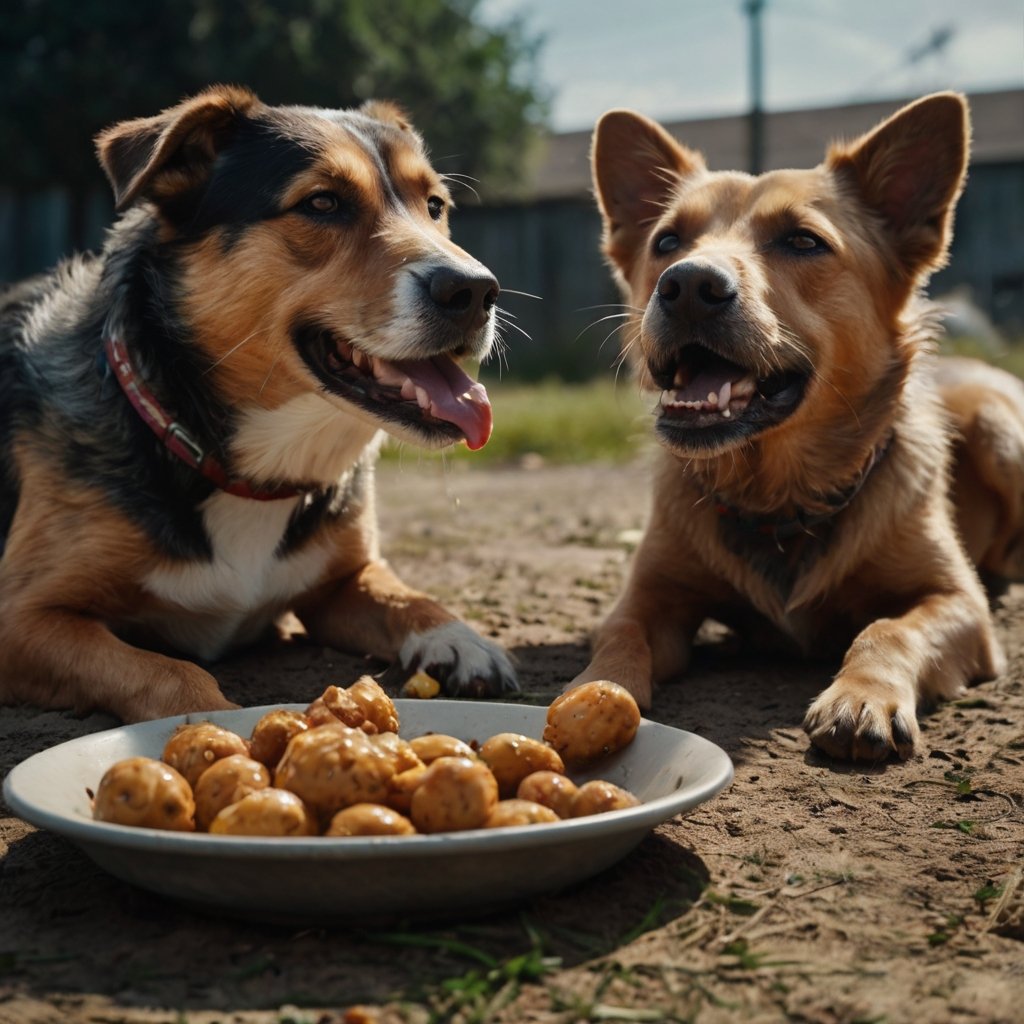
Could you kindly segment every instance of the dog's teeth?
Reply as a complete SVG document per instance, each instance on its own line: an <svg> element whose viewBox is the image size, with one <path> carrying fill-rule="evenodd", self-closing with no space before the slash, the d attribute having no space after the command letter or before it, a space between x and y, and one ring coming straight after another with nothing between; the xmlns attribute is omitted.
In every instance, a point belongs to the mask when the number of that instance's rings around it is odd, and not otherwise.
<svg viewBox="0 0 1024 1024"><path fill-rule="evenodd" d="M680 388L684 387L688 381L688 375L684 369L681 366L676 372L673 380L673 384L676 388Z"/></svg>
<svg viewBox="0 0 1024 1024"><path fill-rule="evenodd" d="M355 366L361 369L366 361L366 356L358 349L352 349L352 361Z"/></svg>
<svg viewBox="0 0 1024 1024"><path fill-rule="evenodd" d="M729 414L728 408L731 395L731 381L726 381L722 386L718 395L718 399L717 404L725 417Z"/></svg>
<svg viewBox="0 0 1024 1024"><path fill-rule="evenodd" d="M430 404L430 398L426 390L421 387L415 386L415 395L418 405L425 410L429 410Z"/></svg>
<svg viewBox="0 0 1024 1024"><path fill-rule="evenodd" d="M351 345L345 341L342 340L337 342L336 346L338 357L343 360L351 362L353 349Z"/></svg>
<svg viewBox="0 0 1024 1024"><path fill-rule="evenodd" d="M416 388L411 379L406 378L401 385L400 393L402 398L406 400L412 400L417 398Z"/></svg>
<svg viewBox="0 0 1024 1024"><path fill-rule="evenodd" d="M731 413L730 409L726 408L722 411L722 416L725 418L731 418Z"/></svg>
<svg viewBox="0 0 1024 1024"><path fill-rule="evenodd" d="M712 391L708 393L707 400L708 403L713 406L717 406L718 402L718 394Z"/></svg>

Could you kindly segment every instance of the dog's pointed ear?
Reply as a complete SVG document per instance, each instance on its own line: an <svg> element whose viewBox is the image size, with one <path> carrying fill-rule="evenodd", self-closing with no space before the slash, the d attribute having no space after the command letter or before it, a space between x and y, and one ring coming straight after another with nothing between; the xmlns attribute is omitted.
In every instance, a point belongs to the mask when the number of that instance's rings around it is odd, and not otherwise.
<svg viewBox="0 0 1024 1024"><path fill-rule="evenodd" d="M956 93L936 93L907 106L852 144L832 146L825 164L841 178L852 183L864 203L878 215L893 242L899 263L911 279L944 265L951 236L953 212L965 180L970 140L969 116L965 99Z"/></svg>
<svg viewBox="0 0 1024 1024"><path fill-rule="evenodd" d="M219 147L238 118L258 104L256 96L247 89L231 86L214 86L155 116L122 122L104 130L96 138L98 158L114 189L116 210L123 211L142 195L159 198L193 186L207 176Z"/></svg>
<svg viewBox="0 0 1024 1024"><path fill-rule="evenodd" d="M645 228L650 221L658 217L673 191L682 179L705 169L701 155L683 146L658 124L644 116L628 110L616 109L604 114L597 123L592 140L591 161L595 191L604 222L606 248L614 259L614 248L646 233Z"/></svg>

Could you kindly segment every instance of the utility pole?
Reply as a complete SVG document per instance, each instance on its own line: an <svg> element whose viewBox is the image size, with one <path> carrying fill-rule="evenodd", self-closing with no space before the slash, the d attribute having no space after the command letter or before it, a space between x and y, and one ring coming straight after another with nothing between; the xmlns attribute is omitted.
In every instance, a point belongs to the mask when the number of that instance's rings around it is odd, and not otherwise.
<svg viewBox="0 0 1024 1024"><path fill-rule="evenodd" d="M749 130L748 139L748 168L751 174L760 174L764 168L764 131L762 27L761 16L767 0L743 0L743 9L749 19L749 63L750 109L748 117Z"/></svg>

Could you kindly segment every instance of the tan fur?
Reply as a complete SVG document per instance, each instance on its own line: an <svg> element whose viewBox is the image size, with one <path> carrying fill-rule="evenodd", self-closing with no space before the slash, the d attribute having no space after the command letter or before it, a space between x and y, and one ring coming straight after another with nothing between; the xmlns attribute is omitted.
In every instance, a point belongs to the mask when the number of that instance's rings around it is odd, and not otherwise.
<svg viewBox="0 0 1024 1024"><path fill-rule="evenodd" d="M658 292L668 267L709 262L737 283L730 310L734 359L763 375L808 364L811 370L802 401L787 417L750 437L736 437L705 448L666 436L655 468L653 510L623 593L595 637L592 661L573 683L608 677L627 687L645 708L652 703L652 686L677 678L687 668L692 637L705 618L716 618L757 636L776 635L804 652L845 654L840 672L809 709L804 725L814 744L835 757L874 760L894 752L908 758L919 742L917 703L952 698L969 682L993 677L1003 666L980 581L961 544L990 574L1018 576L1024 488L1024 387L1000 372L965 362L936 370L930 342L930 318L915 297L929 273L944 262L966 163L966 104L953 94L939 94L906 108L858 141L834 145L819 168L751 175L708 171L702 159L645 118L622 110L606 114L595 131L593 163L607 254L634 317L624 336L642 387L658 394L651 370L702 327L668 322ZM803 510L815 511L863 478L863 486L848 506L804 535L761 545L756 565L741 540L729 539L717 502L778 522ZM809 232L822 243L811 257L793 251L788 240ZM679 248L665 255L656 248L665 231L681 239ZM957 487L959 532L949 498L949 470Z"/></svg>

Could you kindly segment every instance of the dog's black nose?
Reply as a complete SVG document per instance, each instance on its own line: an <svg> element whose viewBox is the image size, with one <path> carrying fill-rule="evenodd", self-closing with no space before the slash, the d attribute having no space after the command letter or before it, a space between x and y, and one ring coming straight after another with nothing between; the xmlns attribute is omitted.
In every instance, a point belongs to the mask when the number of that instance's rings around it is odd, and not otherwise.
<svg viewBox="0 0 1024 1024"><path fill-rule="evenodd" d="M463 330L472 330L483 326L496 301L500 288L495 277L482 268L472 273L456 267L444 266L434 269L429 278L428 287L429 295L436 308Z"/></svg>
<svg viewBox="0 0 1024 1024"><path fill-rule="evenodd" d="M703 260L683 260L666 269L658 281L657 292L661 307L667 315L692 322L700 321L725 311L732 305L738 294L738 282L733 274L719 265Z"/></svg>

